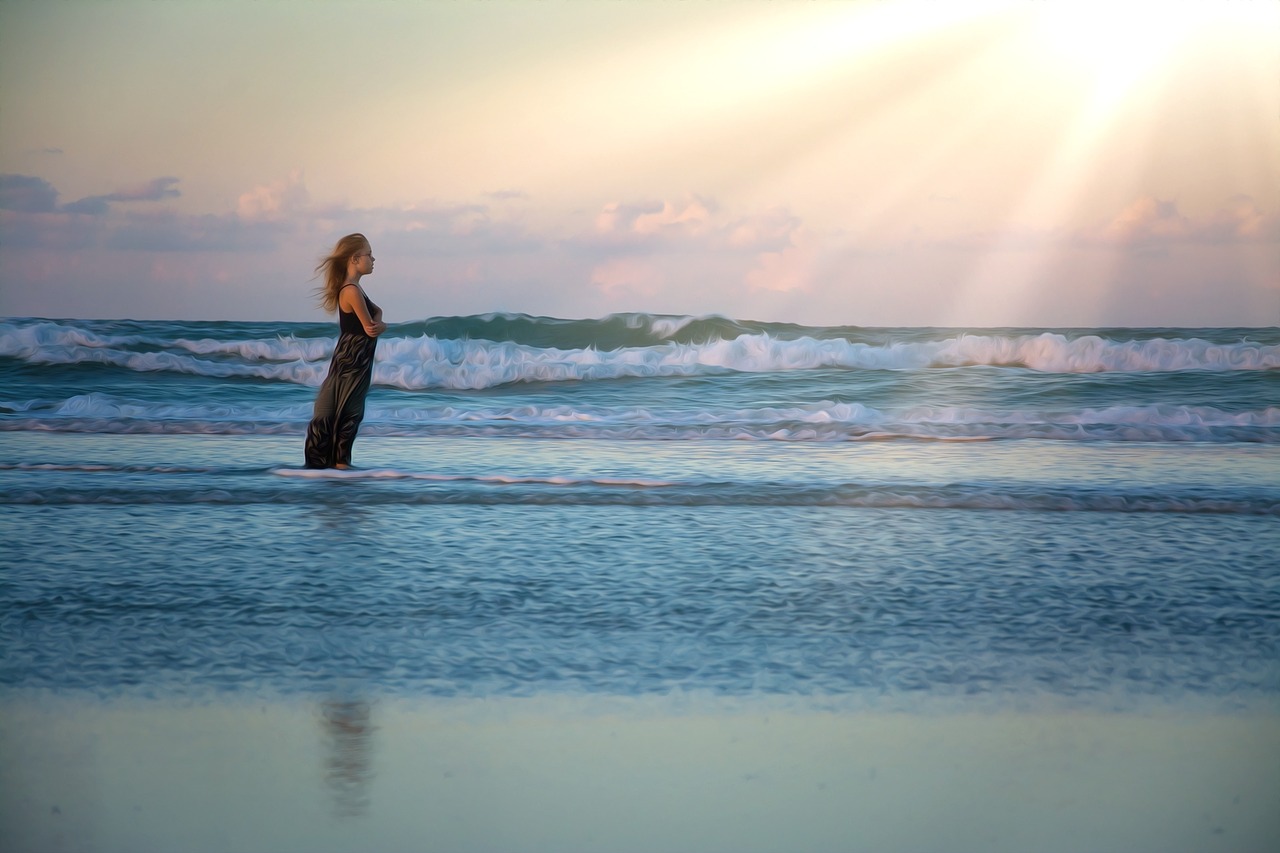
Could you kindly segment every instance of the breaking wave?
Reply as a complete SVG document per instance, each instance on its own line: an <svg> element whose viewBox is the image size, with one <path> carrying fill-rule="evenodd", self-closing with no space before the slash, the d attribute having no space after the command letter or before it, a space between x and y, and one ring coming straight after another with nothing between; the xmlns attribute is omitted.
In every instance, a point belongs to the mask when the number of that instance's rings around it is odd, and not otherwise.
<svg viewBox="0 0 1280 853"><path fill-rule="evenodd" d="M1217 341L1201 337L1116 338L1059 332L983 333L952 330L867 331L773 326L753 330L734 321L644 317L643 343L608 348L595 343L573 347L555 345L561 339L583 339L583 325L598 329L631 328L617 320L571 322L513 317L508 323L519 327L516 341L429 335L430 326L419 324L393 328L379 341L374 384L406 390L479 390L517 383L592 381L635 378L816 370L941 370L982 366L1066 374L1208 371L1266 371L1280 369L1280 346L1248 340ZM233 338L103 334L67 321L0 322L0 356L31 365L99 364L139 372L163 372L220 378L243 377L316 387L324 378L334 338L296 330L261 335L260 324L230 324L216 331L255 331L261 336ZM707 334L697 339L677 339L692 328ZM454 332L467 328L463 318L454 321ZM530 343L535 331L542 332L543 343ZM574 326L571 333L562 332L561 323Z"/></svg>

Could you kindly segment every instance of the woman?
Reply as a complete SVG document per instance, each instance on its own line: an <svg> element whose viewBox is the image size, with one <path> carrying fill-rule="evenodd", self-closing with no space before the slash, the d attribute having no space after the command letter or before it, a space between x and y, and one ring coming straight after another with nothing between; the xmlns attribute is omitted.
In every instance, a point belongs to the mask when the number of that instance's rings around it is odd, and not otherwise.
<svg viewBox="0 0 1280 853"><path fill-rule="evenodd" d="M327 376L319 390L305 442L305 464L307 468L350 468L353 441L364 415L365 400L370 384L377 337L386 329L380 308L367 297L360 284L361 277L373 273L374 259L368 239L356 232L340 239L331 254L317 266L316 273L323 273L324 285L320 288L321 304L326 311L338 310L340 334L333 353Z"/></svg>

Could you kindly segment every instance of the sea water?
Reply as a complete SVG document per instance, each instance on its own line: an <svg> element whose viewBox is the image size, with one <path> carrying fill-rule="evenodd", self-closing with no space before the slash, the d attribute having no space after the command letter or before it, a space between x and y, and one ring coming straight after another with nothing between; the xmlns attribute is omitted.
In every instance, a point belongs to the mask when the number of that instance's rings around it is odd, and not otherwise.
<svg viewBox="0 0 1280 853"><path fill-rule="evenodd" d="M813 327L723 319L621 314L593 321L490 314L393 325L382 337L352 471L305 471L301 440L335 340L332 324L11 319L0 321L0 502L5 538L0 585L0 696L84 695L100 702L271 696L318 702L654 701L785 702L832 714L1040 711L1139 714L1160 708L1262 715L1273 747L1280 675L1280 329L956 329ZM946 834L963 850L1000 846ZM1280 803L1274 783L1250 795Z"/></svg>

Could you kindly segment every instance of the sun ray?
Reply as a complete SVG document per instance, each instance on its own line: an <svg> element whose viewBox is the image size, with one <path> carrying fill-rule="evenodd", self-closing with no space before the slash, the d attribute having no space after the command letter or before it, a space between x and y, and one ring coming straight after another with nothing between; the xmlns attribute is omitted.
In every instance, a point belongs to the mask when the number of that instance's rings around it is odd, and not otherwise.
<svg viewBox="0 0 1280 853"><path fill-rule="evenodd" d="M1114 144L1119 120L1163 76L1188 41L1205 38L1209 30L1220 36L1256 35L1257 27L1276 33L1277 4L1251 4L1171 2L1086 3L1047 4L1028 20L1023 42L1074 81L1078 91L1067 132L1043 158L1041 168L1007 216L1004 227L996 231L981 260L959 286L958 317L999 303L1010 317L1027 316L1028 304L1045 272L1062 258L1086 193L1091 189L1101 150ZM1118 261L1112 254L1103 261L1106 269L1091 269L1098 279L1106 277ZM1143 151L1144 139L1128 139L1131 150ZM1080 281L1082 298L1095 282ZM1035 243L1035 252L1022 252L1029 240ZM1132 134L1135 124L1125 125Z"/></svg>

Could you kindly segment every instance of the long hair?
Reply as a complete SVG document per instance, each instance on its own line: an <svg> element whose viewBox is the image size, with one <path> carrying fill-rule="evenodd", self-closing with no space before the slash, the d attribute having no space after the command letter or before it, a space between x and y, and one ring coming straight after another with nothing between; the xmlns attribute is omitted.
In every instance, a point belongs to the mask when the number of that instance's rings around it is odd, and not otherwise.
<svg viewBox="0 0 1280 853"><path fill-rule="evenodd" d="M362 233L352 233L341 238L335 245L333 251L316 266L315 272L323 277L323 284L316 289L320 304L327 313L335 312L338 307L339 293L346 278L348 263L352 257L366 250L369 241Z"/></svg>

